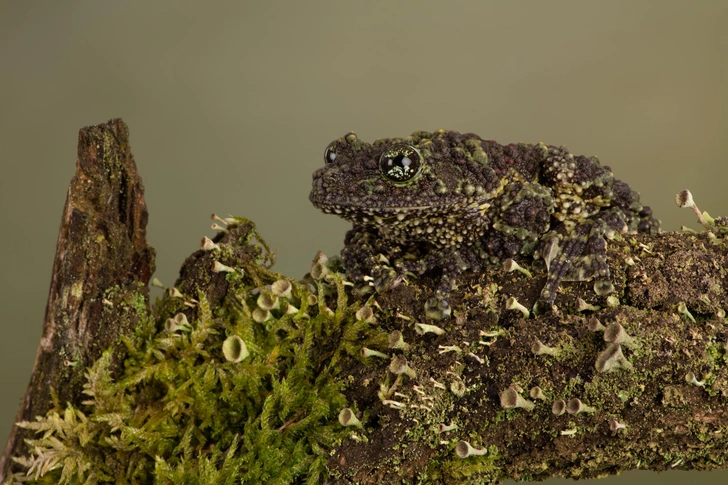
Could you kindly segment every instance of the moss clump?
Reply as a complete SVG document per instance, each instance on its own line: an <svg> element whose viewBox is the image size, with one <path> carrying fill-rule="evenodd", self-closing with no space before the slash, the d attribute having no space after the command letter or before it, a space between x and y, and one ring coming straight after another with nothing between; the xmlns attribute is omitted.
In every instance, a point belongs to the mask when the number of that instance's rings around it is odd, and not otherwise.
<svg viewBox="0 0 728 485"><path fill-rule="evenodd" d="M28 469L28 475L14 474L5 483L118 484L204 484L320 482L326 473L325 463L331 449L352 431L338 424L337 416L347 403L342 392L345 380L336 379L340 358L358 351L356 343L377 346L387 338L369 329L369 322L354 317L361 305L348 303L342 276L332 269L317 281L291 282L269 269L274 258L249 221L232 217L216 240L218 246L197 252L182 271L195 276L180 282L156 304L156 317L148 315L125 342L127 351L122 364L116 365L109 350L87 370L84 392L89 398L78 405L56 405L46 416L19 425L37 431L39 438L29 441L30 455L16 460ZM250 353L241 359L225 359L223 344L232 337L237 337ZM253 318L262 300L266 300L266 320ZM221 272L215 263L223 264L228 270Z"/></svg>

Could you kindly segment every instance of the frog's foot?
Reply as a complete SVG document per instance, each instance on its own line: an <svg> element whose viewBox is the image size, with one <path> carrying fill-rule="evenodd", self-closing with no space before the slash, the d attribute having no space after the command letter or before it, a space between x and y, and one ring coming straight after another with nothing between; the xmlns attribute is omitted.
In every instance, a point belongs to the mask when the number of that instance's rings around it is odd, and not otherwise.
<svg viewBox="0 0 728 485"><path fill-rule="evenodd" d="M406 252L404 248L396 247L395 250L388 251L388 257L383 254L377 254L372 256L371 273L372 276L371 281L375 290L379 293L387 291L395 288L407 280L408 277L415 277L425 272L427 268L426 259L417 248L409 248Z"/></svg>
<svg viewBox="0 0 728 485"><path fill-rule="evenodd" d="M434 296L427 300L425 304L425 313L427 317L436 320L442 320L450 317L451 313L451 308L448 301L451 292L454 286L455 282L454 276L444 274L440 282L440 283L435 291Z"/></svg>
<svg viewBox="0 0 728 485"><path fill-rule="evenodd" d="M396 268L390 263L390 259L397 257L397 248L393 249L383 244L380 237L363 227L355 227L346 234L345 245L341 252L341 257L348 276L354 284L355 291L359 294L366 294L373 291L382 292L397 286L404 280L404 272Z"/></svg>
<svg viewBox="0 0 728 485"><path fill-rule="evenodd" d="M440 320L445 319L450 317L451 313L451 309L447 300L443 299L439 299L435 297L431 297L425 304L425 313L427 317L436 320Z"/></svg>
<svg viewBox="0 0 728 485"><path fill-rule="evenodd" d="M391 267L382 265L380 265L373 268L371 281L376 292L379 293L385 292L398 286L406 279L406 274Z"/></svg>
<svg viewBox="0 0 728 485"><path fill-rule="evenodd" d="M568 231L565 225L554 231L552 237L547 238L541 254L545 261L548 269L548 276L534 309L538 313L553 305L561 281L584 281L595 278L594 290L599 295L607 295L615 290L611 282L606 250L606 238L612 238L616 231L623 232L627 229L623 219L618 211L605 211L596 217L582 222Z"/></svg>
<svg viewBox="0 0 728 485"><path fill-rule="evenodd" d="M425 313L427 317L437 320L445 319L451 317L451 308L448 300L453 289L458 275L468 269L477 271L480 267L480 263L475 254L472 250L465 248L458 250L454 250L431 254L426 260L425 265L431 267L442 267L442 276L439 284L434 293L433 297L427 300L425 304Z"/></svg>

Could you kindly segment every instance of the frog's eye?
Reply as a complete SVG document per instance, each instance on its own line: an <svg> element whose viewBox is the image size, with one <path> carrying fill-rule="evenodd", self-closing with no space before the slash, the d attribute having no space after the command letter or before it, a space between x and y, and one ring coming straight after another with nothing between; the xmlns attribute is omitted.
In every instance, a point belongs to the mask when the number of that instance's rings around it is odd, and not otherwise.
<svg viewBox="0 0 728 485"><path fill-rule="evenodd" d="M336 153L336 143L334 142L329 145L325 150L324 155L324 160L326 164L329 164L334 162L336 158L337 154Z"/></svg>
<svg viewBox="0 0 728 485"><path fill-rule="evenodd" d="M380 169L384 177L395 183L402 183L411 181L420 173L422 166L422 157L418 150L413 146L405 144L398 144L390 147L380 156Z"/></svg>

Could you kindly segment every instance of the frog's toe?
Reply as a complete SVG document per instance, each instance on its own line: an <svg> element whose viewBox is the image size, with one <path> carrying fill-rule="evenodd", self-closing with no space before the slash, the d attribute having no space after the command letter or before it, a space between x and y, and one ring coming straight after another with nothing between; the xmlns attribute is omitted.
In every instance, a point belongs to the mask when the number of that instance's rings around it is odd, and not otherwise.
<svg viewBox="0 0 728 485"><path fill-rule="evenodd" d="M373 285L376 292L381 293L397 286L402 280L398 281L400 276L393 268L386 267L388 268L383 268L379 271L375 271L372 280Z"/></svg>
<svg viewBox="0 0 728 485"><path fill-rule="evenodd" d="M448 303L445 299L439 299L435 297L431 297L425 304L425 312L426 316L435 320L440 320L445 319L450 317L451 313L451 309Z"/></svg>
<svg viewBox="0 0 728 485"><path fill-rule="evenodd" d="M537 302L543 302L546 306L550 306L554 303L556 296L560 280L551 279L547 279L546 283L542 289L541 293Z"/></svg>
<svg viewBox="0 0 728 485"><path fill-rule="evenodd" d="M354 283L353 291L355 295L363 296L373 292L375 287L367 280L363 281L359 281Z"/></svg>

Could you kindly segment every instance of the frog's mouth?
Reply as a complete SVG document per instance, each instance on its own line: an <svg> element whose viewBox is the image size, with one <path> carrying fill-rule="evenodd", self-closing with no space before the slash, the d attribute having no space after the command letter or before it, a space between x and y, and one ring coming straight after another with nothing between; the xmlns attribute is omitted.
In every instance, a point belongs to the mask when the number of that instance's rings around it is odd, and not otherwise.
<svg viewBox="0 0 728 485"><path fill-rule="evenodd" d="M424 221L431 221L443 218L448 214L452 214L454 209L451 204L436 205L400 206L380 206L368 207L348 205L314 203L317 207L325 213L335 215L354 223L376 226L385 226L390 227L404 224L411 225L416 225Z"/></svg>

